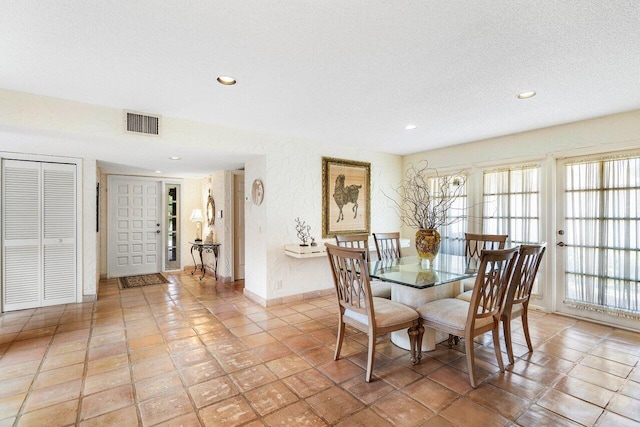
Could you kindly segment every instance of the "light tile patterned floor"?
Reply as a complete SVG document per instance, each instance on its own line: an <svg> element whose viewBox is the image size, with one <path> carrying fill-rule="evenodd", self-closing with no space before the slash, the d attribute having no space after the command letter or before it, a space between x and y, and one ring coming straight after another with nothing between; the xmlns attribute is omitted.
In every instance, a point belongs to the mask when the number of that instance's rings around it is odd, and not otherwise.
<svg viewBox="0 0 640 427"><path fill-rule="evenodd" d="M531 330L536 351L529 355L517 326L514 339L518 358L505 374L499 374L489 337L476 346L481 387L470 388L462 346L439 346L436 351L426 354L420 365L411 366L407 352L392 345L385 336L378 340L374 382L365 384L366 336L350 330L343 346L343 360L332 361L337 319L335 298L327 297L295 302L265 309L242 296L242 284L216 284L211 278L200 282L187 273L170 275L171 284L119 291L115 280L101 282L98 302L5 313L0 318L0 426L109 425L259 426L336 425L398 426L573 425L640 425L640 334L553 315L532 314Z"/></svg>

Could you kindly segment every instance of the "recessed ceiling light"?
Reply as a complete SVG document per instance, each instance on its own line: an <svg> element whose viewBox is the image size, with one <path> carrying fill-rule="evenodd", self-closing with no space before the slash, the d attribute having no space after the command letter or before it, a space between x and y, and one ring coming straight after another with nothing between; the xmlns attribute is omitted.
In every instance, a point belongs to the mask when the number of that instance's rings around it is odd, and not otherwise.
<svg viewBox="0 0 640 427"><path fill-rule="evenodd" d="M168 159L173 160L181 160L181 157L176 156L172 156Z"/></svg>
<svg viewBox="0 0 640 427"><path fill-rule="evenodd" d="M158 170L157 170L154 172L159 174L163 172L159 170Z"/></svg>
<svg viewBox="0 0 640 427"><path fill-rule="evenodd" d="M409 124L405 126L405 129L408 130L413 130L417 128L417 126L413 124Z"/></svg>
<svg viewBox="0 0 640 427"><path fill-rule="evenodd" d="M218 82L224 85L234 85L236 84L236 80L232 77L226 76L221 76L217 77L217 79Z"/></svg>
<svg viewBox="0 0 640 427"><path fill-rule="evenodd" d="M519 99L528 99L533 97L536 96L536 92L534 91L529 91L518 94L517 97Z"/></svg>

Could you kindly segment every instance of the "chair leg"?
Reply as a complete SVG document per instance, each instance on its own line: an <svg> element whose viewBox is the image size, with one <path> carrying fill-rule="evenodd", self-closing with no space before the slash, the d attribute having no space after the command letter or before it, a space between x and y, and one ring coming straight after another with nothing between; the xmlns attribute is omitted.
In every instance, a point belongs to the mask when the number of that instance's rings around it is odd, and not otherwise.
<svg viewBox="0 0 640 427"><path fill-rule="evenodd" d="M365 379L367 383L371 381L373 365L374 361L375 353L375 349L376 339L375 335L370 333L368 338L368 351L367 370Z"/></svg>
<svg viewBox="0 0 640 427"><path fill-rule="evenodd" d="M418 362L420 362L422 355L422 344L424 332L425 331L424 327L421 322L418 326L418 331L416 347L417 357Z"/></svg>
<svg viewBox="0 0 640 427"><path fill-rule="evenodd" d="M454 335L450 334L449 333L448 342L447 340L448 348L451 349L452 349L454 344Z"/></svg>
<svg viewBox="0 0 640 427"><path fill-rule="evenodd" d="M528 348L530 352L533 352L533 349L528 326L528 309L526 306L525 309L521 316L525 338Z"/></svg>
<svg viewBox="0 0 640 427"><path fill-rule="evenodd" d="M418 326L413 326L408 329L408 333L410 341L410 349L411 361L412 365L416 365L419 360L417 357L416 345L418 336L419 335Z"/></svg>
<svg viewBox="0 0 640 427"><path fill-rule="evenodd" d="M472 336L465 336L465 346L467 362L470 381L472 387L475 388L477 387L474 351L474 341Z"/></svg>
<svg viewBox="0 0 640 427"><path fill-rule="evenodd" d="M514 357L512 345L511 332L511 317L505 316L502 320L503 326L504 336L508 357L510 364L514 364Z"/></svg>
<svg viewBox="0 0 640 427"><path fill-rule="evenodd" d="M345 325L341 317L339 320L338 326L338 330L336 346L334 357L334 360L338 360L340 355L342 343L344 337Z"/></svg>
<svg viewBox="0 0 640 427"><path fill-rule="evenodd" d="M500 370L500 372L504 372L504 370L505 370L503 361L500 347L499 334L499 322L496 322L492 331L494 347L495 352L498 363Z"/></svg>

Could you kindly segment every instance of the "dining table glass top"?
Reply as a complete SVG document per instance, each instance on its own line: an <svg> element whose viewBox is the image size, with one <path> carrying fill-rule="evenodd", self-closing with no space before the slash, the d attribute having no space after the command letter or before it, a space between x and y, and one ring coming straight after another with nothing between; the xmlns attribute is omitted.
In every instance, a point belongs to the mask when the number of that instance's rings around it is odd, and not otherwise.
<svg viewBox="0 0 640 427"><path fill-rule="evenodd" d="M420 289L437 286L475 276L477 272L477 260L462 256L445 254L438 254L431 263L416 256L411 256L394 259L388 259L369 263L369 274L372 278Z"/></svg>

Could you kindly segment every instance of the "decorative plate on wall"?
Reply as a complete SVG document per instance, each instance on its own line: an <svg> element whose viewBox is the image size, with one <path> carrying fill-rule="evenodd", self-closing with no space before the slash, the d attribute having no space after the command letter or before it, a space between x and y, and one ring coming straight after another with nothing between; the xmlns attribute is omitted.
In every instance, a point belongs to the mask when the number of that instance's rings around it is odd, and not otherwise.
<svg viewBox="0 0 640 427"><path fill-rule="evenodd" d="M252 201L255 205L259 205L262 204L264 197L264 187L262 181L259 179L255 179L253 182L252 187L251 198L252 196Z"/></svg>

